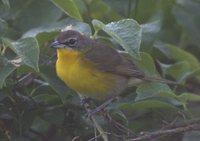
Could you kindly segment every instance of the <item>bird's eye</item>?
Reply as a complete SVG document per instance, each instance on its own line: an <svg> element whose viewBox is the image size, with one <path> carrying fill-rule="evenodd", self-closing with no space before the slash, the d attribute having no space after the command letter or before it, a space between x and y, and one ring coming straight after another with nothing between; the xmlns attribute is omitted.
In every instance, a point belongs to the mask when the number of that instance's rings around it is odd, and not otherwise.
<svg viewBox="0 0 200 141"><path fill-rule="evenodd" d="M72 38L68 40L68 45L70 46L74 46L76 44L77 40L78 39Z"/></svg>

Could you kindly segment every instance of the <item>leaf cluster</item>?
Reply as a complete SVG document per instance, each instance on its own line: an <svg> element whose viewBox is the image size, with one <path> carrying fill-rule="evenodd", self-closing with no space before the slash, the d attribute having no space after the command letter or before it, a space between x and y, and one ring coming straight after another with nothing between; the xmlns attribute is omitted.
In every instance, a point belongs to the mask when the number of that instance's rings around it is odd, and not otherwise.
<svg viewBox="0 0 200 141"><path fill-rule="evenodd" d="M169 79L176 81L182 86L171 86L154 82L145 82L136 87L130 88L119 97L119 100L106 108L110 116L116 121L136 133L143 131L152 131L161 129L176 119L175 123L199 117L200 85L200 66L199 62L200 58L200 1L198 0L129 0L16 0L1 0L0 3L0 141L12 140L17 141L49 141L88 140L94 137L94 131L93 126L88 120L85 115L84 109L80 105L78 96L70 89L56 76L55 69L56 52L48 46L60 31L68 25L72 25L74 29L117 49L122 53L130 57L139 68L144 71L147 76ZM131 135L127 132L123 132L106 121L99 116L99 122L110 134L110 140L125 140ZM168 136L164 138L159 138L154 140L191 141L197 141L200 135L200 131L192 132L188 132L174 136ZM99 104L98 100L95 104Z"/></svg>

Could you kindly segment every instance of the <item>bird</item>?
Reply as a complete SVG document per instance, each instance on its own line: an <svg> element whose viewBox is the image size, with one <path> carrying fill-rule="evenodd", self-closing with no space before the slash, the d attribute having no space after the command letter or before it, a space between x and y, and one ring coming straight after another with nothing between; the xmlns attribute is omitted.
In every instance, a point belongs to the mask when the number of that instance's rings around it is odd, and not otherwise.
<svg viewBox="0 0 200 141"><path fill-rule="evenodd" d="M124 91L134 82L152 81L171 84L177 84L176 82L169 80L157 78L148 78L143 71L136 66L132 60L120 53L115 49L111 47L96 40L92 39L77 31L73 30L68 30L59 33L56 37L54 42L51 45L51 47L56 48L57 52L56 71L58 77L69 87L78 93L84 96L94 99L103 100L120 95Z"/></svg>

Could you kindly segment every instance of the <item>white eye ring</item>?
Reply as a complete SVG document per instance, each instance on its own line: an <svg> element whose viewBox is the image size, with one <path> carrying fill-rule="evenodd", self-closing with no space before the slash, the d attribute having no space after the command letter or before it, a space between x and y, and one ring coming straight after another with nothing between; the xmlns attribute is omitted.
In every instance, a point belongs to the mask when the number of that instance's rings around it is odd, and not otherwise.
<svg viewBox="0 0 200 141"><path fill-rule="evenodd" d="M73 46L77 43L77 39L75 38L72 38L68 39L67 43L69 46Z"/></svg>

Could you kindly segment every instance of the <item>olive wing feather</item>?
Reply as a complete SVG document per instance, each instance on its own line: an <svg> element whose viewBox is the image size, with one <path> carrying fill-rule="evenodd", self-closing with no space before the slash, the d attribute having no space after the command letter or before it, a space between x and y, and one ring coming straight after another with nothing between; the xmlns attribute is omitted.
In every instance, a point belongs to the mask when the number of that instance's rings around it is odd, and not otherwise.
<svg viewBox="0 0 200 141"><path fill-rule="evenodd" d="M136 67L136 65L130 60L126 57L119 53L114 49L98 42L95 42L91 48L86 52L85 57L89 60L93 62L97 68L103 71L108 72L115 74L124 76L129 77L144 78L144 73Z"/></svg>

